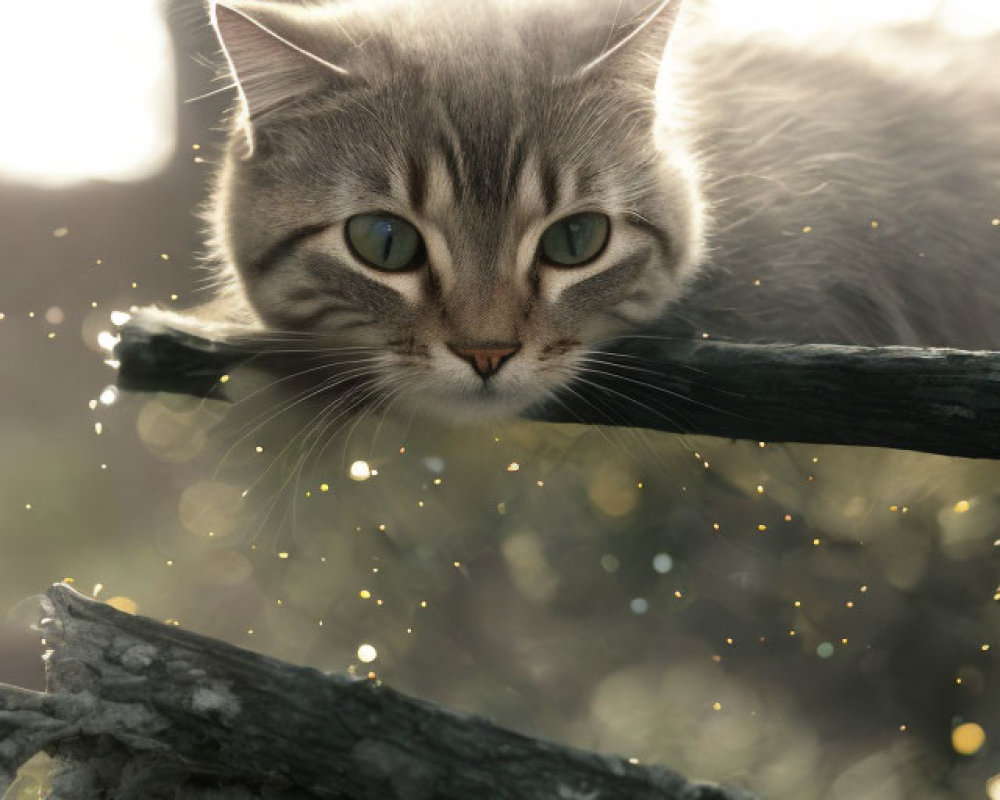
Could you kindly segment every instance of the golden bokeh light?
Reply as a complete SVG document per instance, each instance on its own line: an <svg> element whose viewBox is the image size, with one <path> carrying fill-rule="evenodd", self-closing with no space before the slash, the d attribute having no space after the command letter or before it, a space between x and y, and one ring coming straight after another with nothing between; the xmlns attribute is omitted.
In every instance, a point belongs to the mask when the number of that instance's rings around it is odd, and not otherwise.
<svg viewBox="0 0 1000 800"><path fill-rule="evenodd" d="M971 756L979 752L986 742L986 733L980 725L974 722L966 722L953 729L951 736L953 749L960 755Z"/></svg>

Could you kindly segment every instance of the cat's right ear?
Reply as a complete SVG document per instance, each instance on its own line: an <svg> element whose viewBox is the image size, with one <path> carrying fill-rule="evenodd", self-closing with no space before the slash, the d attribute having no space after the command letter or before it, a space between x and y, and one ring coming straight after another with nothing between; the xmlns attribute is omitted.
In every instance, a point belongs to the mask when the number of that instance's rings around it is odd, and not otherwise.
<svg viewBox="0 0 1000 800"><path fill-rule="evenodd" d="M646 10L624 25L613 27L604 51L577 71L577 76L596 75L610 75L641 86L652 92L658 78L665 49L678 17L682 0L658 0L647 6Z"/></svg>
<svg viewBox="0 0 1000 800"><path fill-rule="evenodd" d="M276 111L299 98L326 87L348 82L348 73L345 68L325 60L310 50L312 26L306 13L293 7L257 2L213 2L211 6L211 20L227 60L243 106L242 120L252 152L254 141L254 129Z"/></svg>

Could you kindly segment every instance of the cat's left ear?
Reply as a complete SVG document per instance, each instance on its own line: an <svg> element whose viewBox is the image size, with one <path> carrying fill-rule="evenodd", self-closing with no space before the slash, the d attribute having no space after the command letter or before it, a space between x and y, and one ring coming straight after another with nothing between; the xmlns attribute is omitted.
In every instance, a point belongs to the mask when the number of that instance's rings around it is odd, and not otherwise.
<svg viewBox="0 0 1000 800"><path fill-rule="evenodd" d="M607 75L633 83L652 91L658 77L665 50L680 11L681 0L658 0L652 10L637 15L635 19L614 29L603 52L597 57L580 68L576 73L578 77Z"/></svg>
<svg viewBox="0 0 1000 800"><path fill-rule="evenodd" d="M323 58L327 51L335 48L335 43L321 39L314 32L329 27L318 24L307 10L254 0L212 0L211 18L240 95L244 110L243 121L252 151L255 130L287 105L324 87L347 83L348 73L346 69Z"/></svg>

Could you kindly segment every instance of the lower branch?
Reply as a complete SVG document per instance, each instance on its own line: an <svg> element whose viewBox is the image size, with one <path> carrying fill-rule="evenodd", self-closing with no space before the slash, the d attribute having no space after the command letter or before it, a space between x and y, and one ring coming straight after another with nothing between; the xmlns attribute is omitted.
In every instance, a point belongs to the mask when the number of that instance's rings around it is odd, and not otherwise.
<svg viewBox="0 0 1000 800"><path fill-rule="evenodd" d="M400 694L374 679L357 680L295 666L145 618L130 616L79 594L63 584L49 589L42 628L46 647L48 694L0 686L0 793L9 786L19 766L40 750L48 752L62 765L52 780L51 800L218 798L461 800L478 797L518 800L733 800L749 797L739 791L690 782L670 769L639 765L518 735L471 715L455 713Z"/></svg>

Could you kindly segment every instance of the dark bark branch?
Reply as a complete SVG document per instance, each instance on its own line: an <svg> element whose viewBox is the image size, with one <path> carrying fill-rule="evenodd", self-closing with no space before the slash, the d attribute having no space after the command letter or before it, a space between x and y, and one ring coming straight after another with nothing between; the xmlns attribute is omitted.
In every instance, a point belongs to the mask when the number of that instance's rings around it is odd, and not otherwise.
<svg viewBox="0 0 1000 800"><path fill-rule="evenodd" d="M617 345L613 355L601 356L601 373L589 373L558 401L529 414L536 420L624 426L772 442L799 442L886 447L976 458L1000 458L1000 353L899 347L871 348L822 345L747 345L708 341L636 339ZM316 362L316 355L290 353L287 342L279 347L251 336L221 342L170 329L131 323L123 328L115 356L120 362L119 385L125 389L226 396L219 377L248 362L266 372L285 376Z"/></svg>
<svg viewBox="0 0 1000 800"><path fill-rule="evenodd" d="M472 715L454 713L402 695L373 679L357 680L295 666L145 618L129 616L79 594L63 584L49 589L42 628L47 648L47 695L0 685L0 794L8 787L19 765L44 748L64 766L54 780L53 800L216 798L463 800L478 797L518 800L730 800L748 797L739 791L692 783L665 767L648 767L520 736Z"/></svg>
<svg viewBox="0 0 1000 800"><path fill-rule="evenodd" d="M563 399L563 407L544 409L538 418L559 421L601 422L599 408L615 407L607 419L624 419L633 427L773 442L795 442L884 447L975 458L1000 458L1000 353L901 347L870 348L827 345L750 345L716 342L638 342L620 348L621 352L637 357L636 364L653 368L654 374L623 370L595 385L575 387L576 396ZM609 402L609 393L627 394L630 401Z"/></svg>

